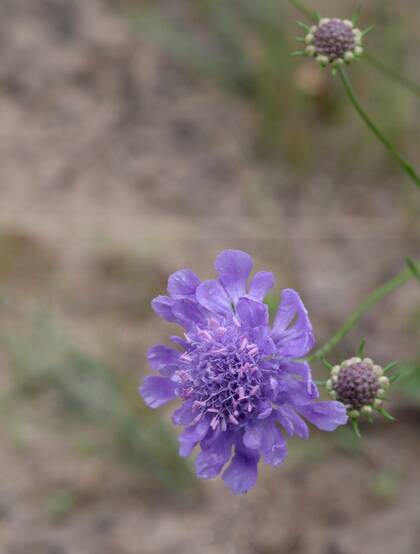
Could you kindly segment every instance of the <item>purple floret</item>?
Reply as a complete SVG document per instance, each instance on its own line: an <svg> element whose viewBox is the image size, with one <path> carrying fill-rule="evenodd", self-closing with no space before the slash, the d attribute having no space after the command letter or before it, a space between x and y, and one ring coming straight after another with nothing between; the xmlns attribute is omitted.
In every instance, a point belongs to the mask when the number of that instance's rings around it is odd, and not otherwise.
<svg viewBox="0 0 420 554"><path fill-rule="evenodd" d="M314 44L317 55L325 55L331 62L339 58L343 58L346 52L352 52L356 46L355 36L352 28L345 24L345 22L339 19L333 19L328 22L318 26L318 27L314 34Z"/></svg>
<svg viewBox="0 0 420 554"><path fill-rule="evenodd" d="M260 459L273 466L280 465L287 456L286 440L280 426L288 436L308 437L309 432L304 418L323 430L331 431L347 421L346 410L340 402L317 402L319 394L307 363L295 360L306 355L314 345L314 336L307 312L298 294L289 288L282 291L280 305L271 327L269 322L268 307L262 302L274 283L273 273L259 272L248 282L253 264L250 255L240 251L228 250L221 252L214 263L219 278L202 282L190 270L181 270L169 277L168 288L169 296L158 296L152 303L155 312L165 320L179 324L184 328L184 337L170 337L179 349L158 345L149 350L148 360L159 375L146 377L139 391L149 407L156 408L175 398L181 398L182 404L172 415L173 423L185 427L179 438L181 456L188 456L198 444L201 448L196 459L197 476L207 479L215 477L224 469L223 480L235 494L243 494L255 485L257 477L257 466Z"/></svg>
<svg viewBox="0 0 420 554"><path fill-rule="evenodd" d="M343 368L342 368L339 374L337 383L334 386L338 399L346 405L350 407L349 409L360 409L364 406L372 405L380 387L378 377L370 365L362 361Z"/></svg>

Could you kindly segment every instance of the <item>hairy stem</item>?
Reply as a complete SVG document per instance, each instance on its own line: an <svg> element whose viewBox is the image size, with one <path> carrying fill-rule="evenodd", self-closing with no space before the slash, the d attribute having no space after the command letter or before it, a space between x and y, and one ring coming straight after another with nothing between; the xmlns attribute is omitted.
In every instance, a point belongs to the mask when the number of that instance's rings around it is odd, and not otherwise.
<svg viewBox="0 0 420 554"><path fill-rule="evenodd" d="M349 79L344 69L340 67L337 70L339 76L343 84L348 97L351 103L359 115L373 133L397 161L402 169L410 178L416 186L420 187L420 178L414 169L399 153L394 146L382 133L369 117L361 106L356 97Z"/></svg>
<svg viewBox="0 0 420 554"><path fill-rule="evenodd" d="M352 313L345 323L339 329L325 344L306 359L306 361L320 360L339 343L368 311L373 306L383 298L414 277L413 273L410 269L406 269L370 294ZM417 271L420 271L420 262L413 263Z"/></svg>

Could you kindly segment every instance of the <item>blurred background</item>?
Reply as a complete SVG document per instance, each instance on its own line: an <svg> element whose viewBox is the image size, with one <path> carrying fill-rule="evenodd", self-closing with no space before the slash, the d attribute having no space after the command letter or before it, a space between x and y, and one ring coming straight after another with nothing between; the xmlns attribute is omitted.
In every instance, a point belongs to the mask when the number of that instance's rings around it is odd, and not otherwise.
<svg viewBox="0 0 420 554"><path fill-rule="evenodd" d="M0 552L6 554L215 554L357 554L417 554L420 550L419 462L420 402L420 292L414 280L378 304L330 357L334 363L353 355L362 336L367 340L367 354L382 365L399 358L403 376L394 391L391 410L399 422L363 426L361 442L347 428L331 435L314 432L309 442L290 440L290 456L282 469L262 468L259 483L248 496L234 499L219 481L197 482L191 463L180 459L168 412L147 410L137 395L138 382L147 371L146 350L176 331L153 315L149 300L164 291L168 274L186 266L210 279L214 257L223 248L241 248L253 254L258 268L275 271L279 288L292 287L301 291L321 345L369 292L404 268L404 257L420 253L420 194L351 110L338 80L309 60L289 57L301 32L293 21L303 18L284 0L2 0L0 10L0 476ZM420 169L420 98L387 79L364 61L349 68L358 96L380 126ZM363 2L361 27L377 24L368 39L369 51L420 83L420 5L413 0ZM350 17L357 2L321 0L309 4L324 15ZM315 363L313 372L322 380L326 371Z"/></svg>

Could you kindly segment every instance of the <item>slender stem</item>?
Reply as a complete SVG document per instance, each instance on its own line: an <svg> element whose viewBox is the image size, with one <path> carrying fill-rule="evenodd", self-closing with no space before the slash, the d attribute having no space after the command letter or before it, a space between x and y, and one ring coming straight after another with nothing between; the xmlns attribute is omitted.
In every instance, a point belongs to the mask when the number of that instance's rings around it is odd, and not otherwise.
<svg viewBox="0 0 420 554"><path fill-rule="evenodd" d="M412 179L416 186L420 187L420 178L414 169L399 153L393 145L382 133L369 117L359 103L353 91L350 81L343 68L339 67L337 70L351 103L359 115L378 139L387 149L398 162L403 171Z"/></svg>
<svg viewBox="0 0 420 554"><path fill-rule="evenodd" d="M349 332L354 326L368 311L368 310L384 297L414 277L411 270L407 269L396 276L377 289L366 298L352 313L345 323L339 329L335 335L313 354L306 358L307 361L320 360L340 342ZM420 270L420 261L414 264L417 270Z"/></svg>
<svg viewBox="0 0 420 554"><path fill-rule="evenodd" d="M299 11L310 19L314 20L314 22L318 22L318 14L314 11L307 7L301 2L298 0L289 0L289 3L292 5Z"/></svg>
<svg viewBox="0 0 420 554"><path fill-rule="evenodd" d="M401 74L400 73L383 62L365 51L363 58L372 66L386 76L392 79L401 86L406 88L414 94L420 97L420 86L414 81Z"/></svg>

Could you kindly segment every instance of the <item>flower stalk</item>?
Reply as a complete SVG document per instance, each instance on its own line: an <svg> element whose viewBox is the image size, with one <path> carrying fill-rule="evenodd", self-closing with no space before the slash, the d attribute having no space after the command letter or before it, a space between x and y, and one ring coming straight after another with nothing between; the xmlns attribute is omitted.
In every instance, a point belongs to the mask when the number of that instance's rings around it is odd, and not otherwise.
<svg viewBox="0 0 420 554"><path fill-rule="evenodd" d="M396 160L399 164L402 170L407 174L417 187L420 187L420 177L410 163L406 160L403 157L389 140L383 134L370 118L360 104L355 95L350 81L343 67L337 67L337 72L345 89L347 95L352 105L361 118L366 124L368 127Z"/></svg>
<svg viewBox="0 0 420 554"><path fill-rule="evenodd" d="M420 272L420 262L411 262L412 267L405 270L379 287L366 298L353 312L347 320L331 338L320 348L316 350L313 354L306 358L306 361L320 360L338 344L362 318L368 311L384 297L415 277L415 272ZM415 268L414 273L412 268Z"/></svg>

